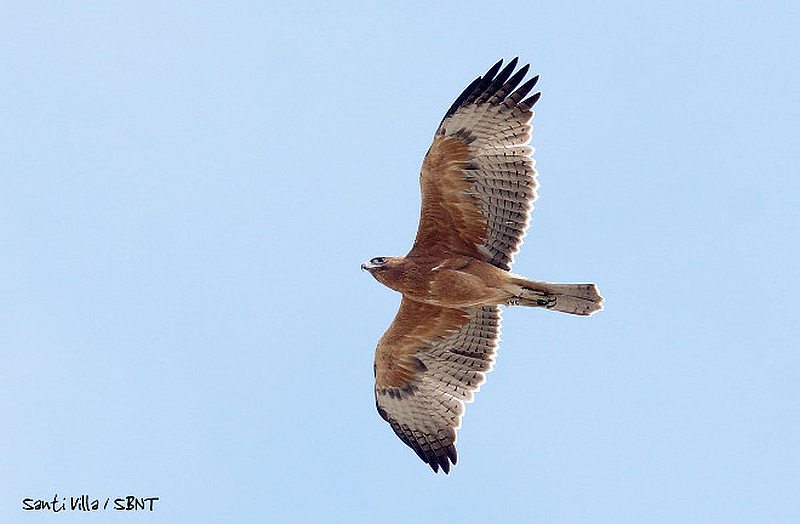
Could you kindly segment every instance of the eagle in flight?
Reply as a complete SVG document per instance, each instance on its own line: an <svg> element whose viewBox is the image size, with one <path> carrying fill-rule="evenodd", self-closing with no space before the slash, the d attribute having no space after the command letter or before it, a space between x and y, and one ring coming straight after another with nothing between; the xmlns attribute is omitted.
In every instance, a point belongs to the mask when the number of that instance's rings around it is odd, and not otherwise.
<svg viewBox="0 0 800 524"><path fill-rule="evenodd" d="M457 461L456 436L466 402L470 402L492 366L499 339L501 305L538 307L578 315L590 315L602 308L602 299L594 283L564 284L530 280L512 273L510 267L526 233L537 185L530 143L533 108L541 93L527 96L538 80L538 75L523 82L530 65L517 69L517 57L501 69L502 59L467 86L444 115L422 164L420 180L422 198L420 219L415 242L405 257L375 257L360 266L381 283L403 294L395 319L377 345L374 362L376 407L381 417L387 421L400 439L434 470L448 472Z"/></svg>

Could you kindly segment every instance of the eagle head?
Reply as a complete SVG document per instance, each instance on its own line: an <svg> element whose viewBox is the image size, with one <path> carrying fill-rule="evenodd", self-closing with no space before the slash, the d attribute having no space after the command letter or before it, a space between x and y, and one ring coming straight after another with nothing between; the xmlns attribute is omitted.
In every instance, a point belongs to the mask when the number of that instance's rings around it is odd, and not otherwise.
<svg viewBox="0 0 800 524"><path fill-rule="evenodd" d="M361 269L367 271L378 281L394 289L396 288L392 284L403 272L402 268L404 257L375 257L361 264Z"/></svg>
<svg viewBox="0 0 800 524"><path fill-rule="evenodd" d="M366 262L361 264L361 269L368 271L374 274L373 272L379 270L386 267L391 257L375 257Z"/></svg>

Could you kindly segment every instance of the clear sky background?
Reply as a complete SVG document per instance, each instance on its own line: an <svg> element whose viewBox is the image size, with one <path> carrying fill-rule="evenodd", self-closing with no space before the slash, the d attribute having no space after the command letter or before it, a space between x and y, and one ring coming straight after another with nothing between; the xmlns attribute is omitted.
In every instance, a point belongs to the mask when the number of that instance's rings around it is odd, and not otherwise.
<svg viewBox="0 0 800 524"><path fill-rule="evenodd" d="M798 340L800 197L797 162L800 139L800 9L796 2L579 2L385 3L299 2L226 4L189 2L3 2L0 18L0 522L82 522L131 519L111 510L102 516L22 512L22 498L159 496L155 513L135 517L140 522L333 522L800 523L800 355ZM436 475L399 441L373 408L373 347L393 317L400 298L358 268L372 256L406 253L419 217L418 169L440 117L464 86L498 59L517 55L541 75L534 136L541 188L530 231L514 269L536 279L598 282L607 309L588 319L523 308L506 310L499 358L458 433L459 463L449 476Z"/></svg>

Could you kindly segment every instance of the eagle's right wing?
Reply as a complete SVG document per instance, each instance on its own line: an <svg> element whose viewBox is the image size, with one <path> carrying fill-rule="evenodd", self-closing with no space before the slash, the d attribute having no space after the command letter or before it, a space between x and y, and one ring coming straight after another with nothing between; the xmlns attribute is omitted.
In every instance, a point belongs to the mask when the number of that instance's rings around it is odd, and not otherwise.
<svg viewBox="0 0 800 524"><path fill-rule="evenodd" d="M400 439L410 447L436 472L440 466L446 474L457 460L456 431L460 426L465 402L470 402L492 366L500 332L500 310L498 306L490 306L461 309L442 308L403 298L395 319L378 344L375 356L375 393L378 412L391 426Z"/></svg>

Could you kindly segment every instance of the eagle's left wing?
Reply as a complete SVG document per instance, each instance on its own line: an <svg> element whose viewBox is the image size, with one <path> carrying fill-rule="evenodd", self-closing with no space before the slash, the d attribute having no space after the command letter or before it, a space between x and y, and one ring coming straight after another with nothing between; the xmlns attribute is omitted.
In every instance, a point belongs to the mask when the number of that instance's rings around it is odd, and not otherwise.
<svg viewBox="0 0 800 524"><path fill-rule="evenodd" d="M500 310L498 306L489 306L460 309L443 308L403 298L395 319L378 344L375 356L375 393L378 412L391 426L400 439L410 447L436 472L440 466L446 474L457 459L455 442L465 402L470 402L492 366L500 332Z"/></svg>
<svg viewBox="0 0 800 524"><path fill-rule="evenodd" d="M514 72L518 62L516 58L501 70L502 60L466 88L445 114L423 163L420 176L422 199L420 220L416 238L409 256L443 256L459 254L477 258L509 271L528 227L529 215L536 197L536 174L530 145L533 108L541 93L527 96L538 80L538 76L523 82L530 66L526 65Z"/></svg>

